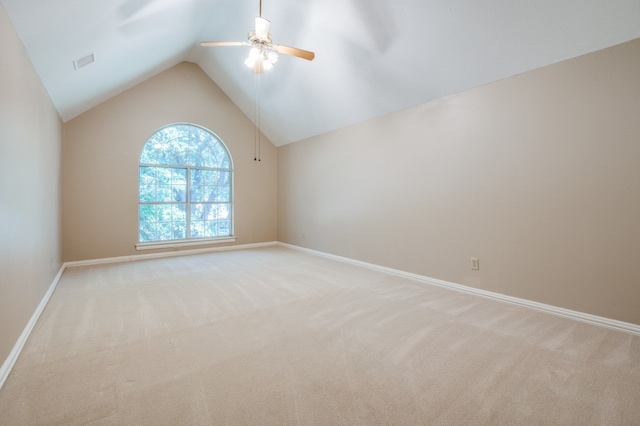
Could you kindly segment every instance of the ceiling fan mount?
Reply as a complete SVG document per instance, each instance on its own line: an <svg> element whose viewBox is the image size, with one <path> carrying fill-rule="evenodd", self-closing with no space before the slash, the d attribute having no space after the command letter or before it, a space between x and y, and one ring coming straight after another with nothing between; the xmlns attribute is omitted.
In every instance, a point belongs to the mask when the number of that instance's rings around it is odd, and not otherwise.
<svg viewBox="0 0 640 426"><path fill-rule="evenodd" d="M311 61L316 57L313 52L297 48L282 45L274 44L272 36L269 32L271 22L262 17L262 1L260 0L259 16L255 18L255 28L248 33L247 42L206 41L201 43L202 46L251 46L252 48L245 64L252 69L255 74L259 74L266 70L270 69L277 60L279 53L296 57Z"/></svg>
<svg viewBox="0 0 640 426"><path fill-rule="evenodd" d="M272 36L270 33L265 37L258 35L255 30L251 30L248 34L247 39L248 37L249 44L255 46L272 47Z"/></svg>

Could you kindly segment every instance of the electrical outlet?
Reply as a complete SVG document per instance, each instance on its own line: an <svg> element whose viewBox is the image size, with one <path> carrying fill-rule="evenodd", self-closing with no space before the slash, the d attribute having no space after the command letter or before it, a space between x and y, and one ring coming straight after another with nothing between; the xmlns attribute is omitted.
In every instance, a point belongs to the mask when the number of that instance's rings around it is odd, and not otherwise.
<svg viewBox="0 0 640 426"><path fill-rule="evenodd" d="M479 259L477 258L471 258L471 269L474 270L479 270Z"/></svg>

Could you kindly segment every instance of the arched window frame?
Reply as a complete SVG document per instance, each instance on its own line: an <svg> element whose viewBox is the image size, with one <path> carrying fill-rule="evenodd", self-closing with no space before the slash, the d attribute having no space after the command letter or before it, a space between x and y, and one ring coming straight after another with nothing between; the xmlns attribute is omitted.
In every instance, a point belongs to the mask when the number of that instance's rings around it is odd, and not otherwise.
<svg viewBox="0 0 640 426"><path fill-rule="evenodd" d="M151 135L143 147L139 157L138 190L138 242L135 249L141 250L157 248L235 242L234 229L234 175L233 160L228 149L222 140L213 132L205 127L190 123L173 123L159 129ZM144 214L148 212L151 205L156 226L170 224L171 238L151 239L143 239L143 224L150 226L151 222L142 220ZM172 131L176 131L176 137L165 144L166 149L153 155L159 157L154 161L148 161L151 144L159 145L158 139ZM197 175L206 181L208 175L218 179L225 178L224 173L228 173L225 186L217 185L206 187L205 183L194 185L193 179ZM205 205L218 211L227 211L227 216L212 220L204 215ZM169 170L170 184L159 185L159 170L163 170L162 175L165 180ZM208 189L207 195L214 196L214 200L194 200L198 193L204 194ZM206 235L205 227L215 221L215 235ZM169 222L162 222L158 217L171 209ZM201 220L194 219L193 215L199 207L203 211ZM153 199L149 199L149 178L153 183ZM199 135L197 140L185 137L190 132L195 132ZM173 216L181 214L185 217L182 225L179 220L174 221ZM196 222L204 235L194 235ZM174 236L174 229L179 234L180 226L184 226L184 235ZM212 139L210 143L202 143L203 136ZM160 193L159 186L164 188L165 200ZM175 147L180 143L187 146L181 150ZM228 228L220 227L220 223L228 223ZM216 164L211 164L211 158L215 158ZM197 148L202 149L196 156ZM173 156L173 160L165 159ZM174 181L174 173L178 176ZM179 210L184 206L184 212Z"/></svg>

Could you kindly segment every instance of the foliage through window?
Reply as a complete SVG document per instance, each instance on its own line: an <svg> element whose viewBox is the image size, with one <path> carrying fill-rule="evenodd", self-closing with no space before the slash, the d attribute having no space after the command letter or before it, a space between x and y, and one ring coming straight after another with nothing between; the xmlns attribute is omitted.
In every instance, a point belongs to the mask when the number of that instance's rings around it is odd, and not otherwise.
<svg viewBox="0 0 640 426"><path fill-rule="evenodd" d="M189 124L173 124L160 129L147 141L140 156L139 177L139 242L149 242L227 237L233 234L233 193L232 189L233 173L231 158L225 145L216 135L201 127Z"/></svg>

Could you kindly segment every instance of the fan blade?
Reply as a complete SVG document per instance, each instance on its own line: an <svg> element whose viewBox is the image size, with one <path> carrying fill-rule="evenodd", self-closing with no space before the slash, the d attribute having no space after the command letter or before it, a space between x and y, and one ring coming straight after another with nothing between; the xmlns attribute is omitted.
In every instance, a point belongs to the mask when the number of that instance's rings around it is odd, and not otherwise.
<svg viewBox="0 0 640 426"><path fill-rule="evenodd" d="M210 46L241 46L247 44L244 42L229 42L209 41L204 41L206 42L201 42L201 46L209 47Z"/></svg>
<svg viewBox="0 0 640 426"><path fill-rule="evenodd" d="M281 45L276 45L275 48L280 53L297 57L311 61L315 58L314 52L304 50L297 48Z"/></svg>

